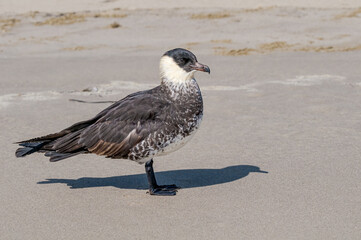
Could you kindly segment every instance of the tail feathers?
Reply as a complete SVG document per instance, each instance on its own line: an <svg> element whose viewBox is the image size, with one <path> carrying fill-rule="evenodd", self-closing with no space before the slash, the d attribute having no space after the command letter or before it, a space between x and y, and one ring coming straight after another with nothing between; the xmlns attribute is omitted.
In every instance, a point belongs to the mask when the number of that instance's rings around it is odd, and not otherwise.
<svg viewBox="0 0 361 240"><path fill-rule="evenodd" d="M16 157L23 157L32 153L36 152L37 151L33 148L27 147L23 148L18 148L15 153Z"/></svg>
<svg viewBox="0 0 361 240"><path fill-rule="evenodd" d="M83 121L76 123L69 127L61 131L56 133L50 134L40 137L30 139L18 142L15 142L18 144L34 142L34 143L38 142L49 141L49 142L65 136L66 135L70 133L76 132L85 128L96 122L96 121L104 115L104 112L103 115L99 114L95 117L91 119L84 121Z"/></svg>
<svg viewBox="0 0 361 240"><path fill-rule="evenodd" d="M20 144L18 145L29 143L36 143L34 144L41 142L47 141L48 142L56 139L65 135L70 132L67 132L63 130L63 131L57 133L51 134L44 136L30 139L22 141L16 142L16 144Z"/></svg>
<svg viewBox="0 0 361 240"><path fill-rule="evenodd" d="M49 139L47 136L39 138L35 138L17 143L22 147L17 149L15 153L16 157L23 157L27 155L31 154L35 152L45 152L45 156L50 157L50 162L55 162L61 160L83 153L88 152L77 144L77 135L79 135L79 131L77 132L71 133L61 138L54 141ZM39 139L47 139L40 142Z"/></svg>
<svg viewBox="0 0 361 240"><path fill-rule="evenodd" d="M46 151L45 156L50 157L49 161L52 162L54 162L62 160L82 153L86 153L86 151L82 151L71 153L60 153L52 151L53 152L47 152Z"/></svg>
<svg viewBox="0 0 361 240"><path fill-rule="evenodd" d="M15 153L16 157L23 157L27 155L31 154L40 150L42 146L43 146L48 142L33 142L29 143L24 143L18 144L24 148L18 148Z"/></svg>

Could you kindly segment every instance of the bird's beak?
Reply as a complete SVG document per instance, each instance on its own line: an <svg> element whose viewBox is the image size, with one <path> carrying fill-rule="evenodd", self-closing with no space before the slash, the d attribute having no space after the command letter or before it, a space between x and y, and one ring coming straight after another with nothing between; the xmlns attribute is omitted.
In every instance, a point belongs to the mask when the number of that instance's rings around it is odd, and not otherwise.
<svg viewBox="0 0 361 240"><path fill-rule="evenodd" d="M200 63L197 62L193 65L191 65L191 68L194 70L200 71L207 72L210 74L210 68L206 65L204 65Z"/></svg>

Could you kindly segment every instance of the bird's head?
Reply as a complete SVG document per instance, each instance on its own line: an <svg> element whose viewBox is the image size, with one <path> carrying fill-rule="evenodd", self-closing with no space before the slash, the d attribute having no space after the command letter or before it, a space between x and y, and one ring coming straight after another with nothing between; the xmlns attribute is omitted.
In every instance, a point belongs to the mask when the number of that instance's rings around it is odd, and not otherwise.
<svg viewBox="0 0 361 240"><path fill-rule="evenodd" d="M162 80L167 81L178 84L185 83L193 78L195 71L201 71L210 73L209 67L198 62L196 56L191 52L185 49L179 48L167 51L162 57L160 61L160 72Z"/></svg>

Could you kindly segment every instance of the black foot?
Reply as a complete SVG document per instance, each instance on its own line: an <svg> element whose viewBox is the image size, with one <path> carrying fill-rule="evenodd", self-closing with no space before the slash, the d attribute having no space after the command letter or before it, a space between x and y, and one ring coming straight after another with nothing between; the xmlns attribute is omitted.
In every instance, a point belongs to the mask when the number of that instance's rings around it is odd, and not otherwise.
<svg viewBox="0 0 361 240"><path fill-rule="evenodd" d="M146 174L148 179L149 187L149 191L146 193L148 193L151 195L168 196L171 196L176 195L177 189L179 189L180 188L175 185L158 185L156 181L154 172L153 167L153 160L151 159L150 161L146 162L145 166Z"/></svg>
<svg viewBox="0 0 361 240"><path fill-rule="evenodd" d="M177 189L179 189L180 188L175 185L174 184L172 185L160 185L155 188L151 188L148 192L150 195L167 196L171 196L176 195Z"/></svg>
<svg viewBox="0 0 361 240"><path fill-rule="evenodd" d="M180 189L180 187L179 187L174 184L170 185L159 185L157 188L165 189L174 190Z"/></svg>

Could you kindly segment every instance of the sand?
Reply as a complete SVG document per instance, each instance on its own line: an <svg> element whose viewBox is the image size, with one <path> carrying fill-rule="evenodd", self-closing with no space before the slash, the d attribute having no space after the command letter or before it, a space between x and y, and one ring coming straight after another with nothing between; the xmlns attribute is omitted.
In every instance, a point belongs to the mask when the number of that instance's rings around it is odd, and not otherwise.
<svg viewBox="0 0 361 240"><path fill-rule="evenodd" d="M4 1L0 2L0 122L1 126L0 191L0 239L284 239L361 239L360 135L361 69L361 5L356 1L312 1L243 1L242 5L235 1L183 1L179 6L169 1L158 1L152 4L144 1L64 1L56 6L54 1ZM151 88L159 83L158 62L164 51L177 47L188 48L196 54L200 62L211 66L211 75L198 73L196 77L203 93L205 110L202 126L190 143L171 155L155 159L155 170L159 183L175 183L183 188L173 197L156 197L146 194L147 184L143 166L126 160L113 160L91 155L83 155L52 164L41 154L34 154L22 159L14 158L16 147L13 142L58 131L78 121L90 118L110 103L90 104L68 101L73 98L88 101L115 101L135 91Z"/></svg>

